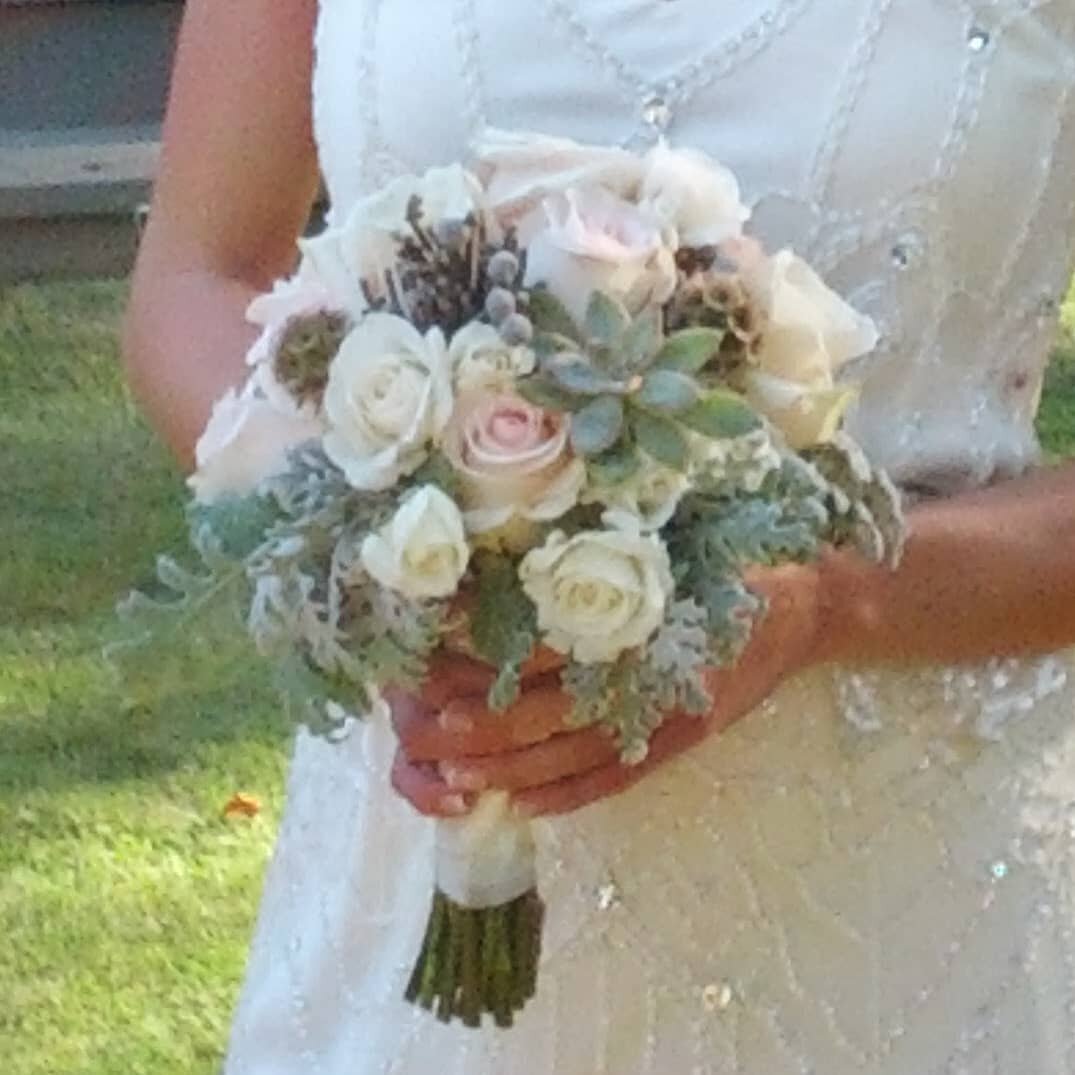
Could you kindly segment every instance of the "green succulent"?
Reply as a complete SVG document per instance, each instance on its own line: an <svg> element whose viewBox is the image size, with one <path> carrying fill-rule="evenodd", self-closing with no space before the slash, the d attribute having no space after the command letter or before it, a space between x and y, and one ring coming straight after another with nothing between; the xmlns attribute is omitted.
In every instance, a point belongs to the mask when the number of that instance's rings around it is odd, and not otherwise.
<svg viewBox="0 0 1075 1075"><path fill-rule="evenodd" d="M665 336L662 310L650 308L634 318L618 300L596 291L580 326L548 290L539 288L530 293L529 313L535 329L534 347L539 357L537 372L519 383L519 392L534 404L571 414L571 446L603 483L616 484L628 479L639 467L642 453L669 467L683 472L689 466L689 433L697 433L715 439L738 438L760 427L760 419L739 395L718 384L706 368L720 351L725 332L709 327L689 327Z"/></svg>

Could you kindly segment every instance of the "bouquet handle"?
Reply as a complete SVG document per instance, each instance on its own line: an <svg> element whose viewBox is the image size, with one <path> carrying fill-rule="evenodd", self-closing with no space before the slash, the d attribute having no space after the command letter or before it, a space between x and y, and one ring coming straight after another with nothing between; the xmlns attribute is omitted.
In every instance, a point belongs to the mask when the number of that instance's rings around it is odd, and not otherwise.
<svg viewBox="0 0 1075 1075"><path fill-rule="evenodd" d="M535 993L545 907L537 891L535 847L530 823L514 816L508 794L495 791L482 796L468 817L438 821L436 836L436 889L424 941L405 996L408 1000L434 1012L444 1023L458 1018L470 1027L480 1026L484 1015L491 1015L499 1027L511 1027L515 1015Z"/></svg>

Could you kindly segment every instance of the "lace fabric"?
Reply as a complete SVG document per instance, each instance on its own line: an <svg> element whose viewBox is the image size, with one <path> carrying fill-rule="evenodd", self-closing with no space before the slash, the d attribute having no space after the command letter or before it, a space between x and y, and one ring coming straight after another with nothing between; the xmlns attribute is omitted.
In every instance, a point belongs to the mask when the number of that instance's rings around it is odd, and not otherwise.
<svg viewBox="0 0 1075 1075"><path fill-rule="evenodd" d="M432 831L387 789L393 741L385 722L372 718L334 746L301 735L227 1066L228 1075L418 1075L433 1070L462 1075L708 1075L1018 1073L1054 1075L1075 1070L1075 852L1075 695L1068 654L1031 661L993 661L977 669L812 673L784 686L760 711L613 801L539 827L541 880L551 913L541 992L512 1033L444 1028L399 1000L424 924L432 878ZM884 346L853 372L865 385L851 425L866 449L911 488L940 495L1019 473L1038 458L1032 423L1075 234L1075 6L1058 0L762 0L717 6L706 0L541 0L527 6L486 0L429 0L416 9L402 0L322 0L314 104L322 160L336 213L394 174L464 157L485 126L539 130L589 141L641 144L659 135L707 150L736 169L756 210L754 229L767 243L795 245L883 328Z"/></svg>

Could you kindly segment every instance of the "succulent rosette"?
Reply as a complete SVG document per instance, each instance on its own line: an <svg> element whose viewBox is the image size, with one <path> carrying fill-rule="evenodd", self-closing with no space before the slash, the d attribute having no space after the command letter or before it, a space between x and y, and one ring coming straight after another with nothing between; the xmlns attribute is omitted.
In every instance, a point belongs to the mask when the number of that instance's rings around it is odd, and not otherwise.
<svg viewBox="0 0 1075 1075"><path fill-rule="evenodd" d="M541 644L561 654L574 725L601 725L617 738L626 765L639 762L668 712L707 712L709 671L739 659L763 606L744 581L746 568L815 558L827 544L850 545L877 562L896 562L903 532L898 493L841 429L856 392L848 371L877 344L877 330L789 249L770 254L745 232L751 217L734 174L705 154L660 143L643 154L541 136L492 132L471 161L397 179L302 245L300 270L253 302L249 381L218 401L198 448L191 530L205 569L199 573L161 562L184 626L221 600L241 607L247 631L303 703L299 710L310 729L331 736L349 712L372 712L383 688L419 685L437 648L456 641L465 608L471 650L497 671L489 705L509 712L519 693L523 665ZM447 1020L508 1025L537 989L542 917L533 839L504 794L490 793L466 817L437 824L437 880L429 926L406 996ZM161 602L131 601L130 611L162 617Z"/></svg>

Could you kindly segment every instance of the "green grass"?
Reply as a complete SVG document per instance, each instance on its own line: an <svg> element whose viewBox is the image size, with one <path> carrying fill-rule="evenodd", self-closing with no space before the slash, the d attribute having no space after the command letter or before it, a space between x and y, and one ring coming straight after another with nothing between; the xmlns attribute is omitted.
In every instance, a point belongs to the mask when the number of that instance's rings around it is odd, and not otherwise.
<svg viewBox="0 0 1075 1075"><path fill-rule="evenodd" d="M193 651L137 692L122 685L100 657L103 641L115 630L115 597L150 580L156 551L184 547L181 482L123 394L114 335L124 296L121 285L92 283L17 288L0 294L0 738L0 1059L2 1075L208 1075L218 1069L281 801L289 732L270 691L241 658L224 653L205 672ZM1042 412L1041 429L1053 453L1075 453L1075 344L1059 349ZM224 821L221 807L238 790L260 796L266 808L255 820Z"/></svg>
<svg viewBox="0 0 1075 1075"><path fill-rule="evenodd" d="M93 284L17 288L0 295L0 727L0 1071L7 1075L210 1074L218 1069L280 806L289 732L268 689L238 661L200 677L182 663L134 697L101 658L102 643L114 629L116 596L151 578L156 551L183 548L182 483L122 392L114 338L124 295L120 284ZM253 821L224 821L221 808L237 790L261 797L266 810Z"/></svg>

